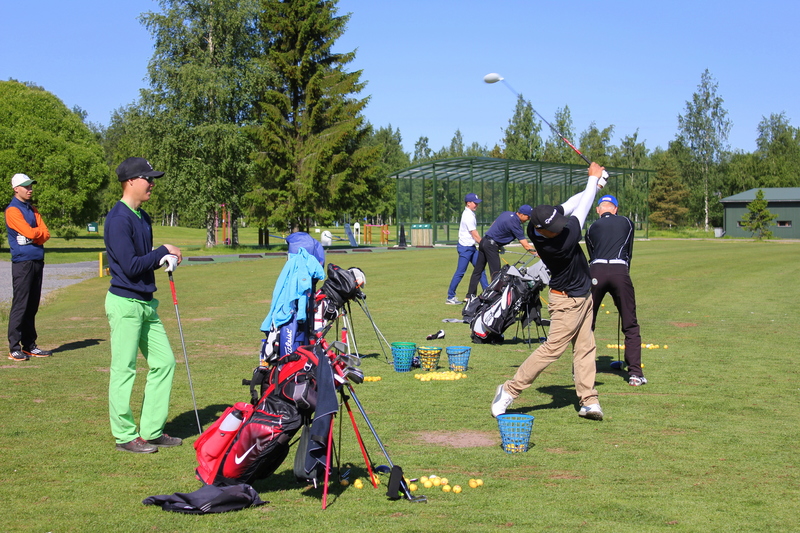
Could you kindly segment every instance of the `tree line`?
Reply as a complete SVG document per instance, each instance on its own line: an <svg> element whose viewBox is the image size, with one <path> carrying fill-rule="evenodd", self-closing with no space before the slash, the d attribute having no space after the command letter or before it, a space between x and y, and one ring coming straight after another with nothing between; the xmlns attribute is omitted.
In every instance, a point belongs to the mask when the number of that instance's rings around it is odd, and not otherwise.
<svg viewBox="0 0 800 533"><path fill-rule="evenodd" d="M360 71L347 70L355 52L334 52L335 41L345 33L349 15L339 13L336 0L159 0L161 11L142 13L140 20L154 38L154 52L148 67L148 83L136 101L115 111L107 127L86 122L86 114L79 108L68 110L57 98L33 83L0 82L0 168L6 177L22 171L39 180L36 197L38 207L58 235L73 236L78 227L103 215L120 196L113 169L128 156L144 156L168 176L157 185L147 208L157 223L206 228L208 246L216 245L215 223L223 204L233 220L232 241L238 243L238 222L283 232L351 217L388 222L395 212L395 184L387 176L411 164L447 157L481 156L575 164L575 155L555 133L544 130L530 103L521 94L501 138L492 148L466 141L457 129L449 145L435 150L424 135L416 141L413 153L403 152L401 131L390 126L373 127L362 113L370 98L359 96L366 84ZM635 131L613 145L614 125L601 128L593 122L576 137L568 105L556 111L553 126L604 166L656 170L649 186L650 223L658 227L708 226L722 223L721 198L755 187L798 187L795 169L800 161L800 132L781 111L771 114L759 123L756 152L731 151L726 141L732 125L712 74L706 69L678 121L678 132L667 148L649 149Z"/></svg>

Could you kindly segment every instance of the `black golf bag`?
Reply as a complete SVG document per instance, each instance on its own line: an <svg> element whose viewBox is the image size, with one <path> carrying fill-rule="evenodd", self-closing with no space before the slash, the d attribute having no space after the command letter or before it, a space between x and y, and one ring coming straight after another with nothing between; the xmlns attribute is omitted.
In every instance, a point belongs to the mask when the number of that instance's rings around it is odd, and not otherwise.
<svg viewBox="0 0 800 533"><path fill-rule="evenodd" d="M327 321L335 319L339 314L341 308L348 302L356 298L363 298L364 296L361 290L365 283L365 276L361 270L355 267L344 269L329 262L327 269L327 278L315 296L314 326L316 330L320 330Z"/></svg>
<svg viewBox="0 0 800 533"><path fill-rule="evenodd" d="M512 265L505 265L482 294L467 301L462 314L465 322L470 324L472 342L477 343L502 343L504 339L503 335L507 328L519 321L522 327L526 327L533 321L541 325L541 307L540 292L545 285L542 276L529 275L525 267L518 268ZM543 267L537 267L536 272Z"/></svg>

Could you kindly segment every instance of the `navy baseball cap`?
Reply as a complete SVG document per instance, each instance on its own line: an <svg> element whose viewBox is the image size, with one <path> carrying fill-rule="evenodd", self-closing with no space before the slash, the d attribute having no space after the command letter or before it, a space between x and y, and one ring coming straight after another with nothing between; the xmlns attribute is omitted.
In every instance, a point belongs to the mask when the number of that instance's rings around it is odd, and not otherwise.
<svg viewBox="0 0 800 533"><path fill-rule="evenodd" d="M612 203L615 207L618 207L618 202L616 198L614 196L610 195L604 195L598 200L597 205L599 205L604 202L608 202Z"/></svg>
<svg viewBox="0 0 800 533"><path fill-rule="evenodd" d="M465 196L465 202L473 202L477 204L481 203L483 201L474 193L470 193Z"/></svg>
<svg viewBox="0 0 800 533"><path fill-rule="evenodd" d="M116 172L118 176L118 181L123 182L134 178L143 177L161 178L165 173L154 170L151 164L146 159L139 157L130 157L125 160L117 167Z"/></svg>
<svg viewBox="0 0 800 533"><path fill-rule="evenodd" d="M531 217L531 224L537 229L544 229L556 233L560 233L569 220L563 213L563 208L546 205L540 205L535 208Z"/></svg>
<svg viewBox="0 0 800 533"><path fill-rule="evenodd" d="M533 209L530 205L524 204L518 208L517 212L530 217L533 211Z"/></svg>

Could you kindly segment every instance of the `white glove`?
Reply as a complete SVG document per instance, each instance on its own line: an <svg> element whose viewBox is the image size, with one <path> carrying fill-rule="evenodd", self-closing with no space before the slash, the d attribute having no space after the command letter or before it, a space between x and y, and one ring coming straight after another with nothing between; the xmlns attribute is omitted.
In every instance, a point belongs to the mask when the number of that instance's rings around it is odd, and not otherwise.
<svg viewBox="0 0 800 533"><path fill-rule="evenodd" d="M28 245L33 243L33 240L29 239L23 235L19 234L18 234L16 238L18 244L21 245Z"/></svg>
<svg viewBox="0 0 800 533"><path fill-rule="evenodd" d="M177 268L178 264L178 256L171 254L167 254L160 260L159 265L164 265L165 262L167 265L164 272L173 272Z"/></svg>
<svg viewBox="0 0 800 533"><path fill-rule="evenodd" d="M602 174L598 181L598 189L603 189L606 184L607 184L607 180L609 177L608 173L604 170L603 170Z"/></svg>

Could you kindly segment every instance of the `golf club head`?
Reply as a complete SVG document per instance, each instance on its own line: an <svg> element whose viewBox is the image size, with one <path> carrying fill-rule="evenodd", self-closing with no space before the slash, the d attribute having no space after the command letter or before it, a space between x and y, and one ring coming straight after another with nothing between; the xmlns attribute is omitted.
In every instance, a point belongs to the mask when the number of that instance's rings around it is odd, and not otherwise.
<svg viewBox="0 0 800 533"><path fill-rule="evenodd" d="M346 367L344 371L344 376L350 381L354 383L359 384L363 383L364 378L364 374L362 370L350 367Z"/></svg>
<svg viewBox="0 0 800 533"><path fill-rule="evenodd" d="M346 344L341 341L335 341L330 344L330 347L340 354L342 354L346 353L347 349L347 348Z"/></svg>
<svg viewBox="0 0 800 533"><path fill-rule="evenodd" d="M486 75L483 77L485 83L491 84L496 83L503 80L503 78L497 73L490 73Z"/></svg>
<svg viewBox="0 0 800 533"><path fill-rule="evenodd" d="M624 362L619 360L615 361L610 362L610 368L613 370L622 370L624 367Z"/></svg>

